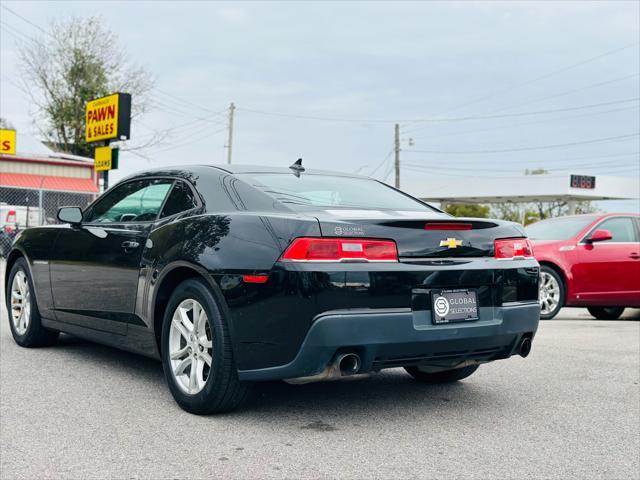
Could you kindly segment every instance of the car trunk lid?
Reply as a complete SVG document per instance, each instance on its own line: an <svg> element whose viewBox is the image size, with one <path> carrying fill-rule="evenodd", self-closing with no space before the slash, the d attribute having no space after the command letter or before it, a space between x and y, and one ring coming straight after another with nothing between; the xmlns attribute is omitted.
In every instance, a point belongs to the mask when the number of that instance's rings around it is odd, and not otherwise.
<svg viewBox="0 0 640 480"><path fill-rule="evenodd" d="M436 212L404 212L336 210L326 210L313 213L318 220L323 237L346 237L392 239L396 242L401 260L411 261L422 258L480 257L494 255L494 240L500 238L525 237L522 228L510 222L472 218L455 218Z"/></svg>

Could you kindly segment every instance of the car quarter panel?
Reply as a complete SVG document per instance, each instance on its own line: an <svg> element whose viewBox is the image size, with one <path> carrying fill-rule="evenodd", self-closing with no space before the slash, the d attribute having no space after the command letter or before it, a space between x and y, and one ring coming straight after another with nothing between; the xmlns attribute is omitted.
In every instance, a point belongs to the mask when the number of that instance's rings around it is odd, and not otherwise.
<svg viewBox="0 0 640 480"><path fill-rule="evenodd" d="M150 327L154 327L157 296L164 280L173 269L190 266L194 271L203 272L215 282L231 313L234 351L242 338L241 334L236 335L238 325L242 325L242 305L257 303L266 294L264 289L253 290L254 285L243 284L242 276L249 274L269 274L286 246L295 238L301 236L316 236L320 234L318 222L314 218L291 215L256 214L233 211L225 213L198 215L194 217L179 218L161 226L151 233L143 254L139 289L146 288L139 296L137 308L140 315ZM264 310L261 315L269 323L269 317ZM286 309L296 308L293 301ZM263 303L261 308L268 307Z"/></svg>
<svg viewBox="0 0 640 480"><path fill-rule="evenodd" d="M576 296L576 292L574 280L575 274L575 265L577 262L578 251L577 253L575 242L571 241L541 241L534 244L534 255L541 265L548 264L559 270L565 282L566 292L566 297L565 302L570 305L574 300Z"/></svg>

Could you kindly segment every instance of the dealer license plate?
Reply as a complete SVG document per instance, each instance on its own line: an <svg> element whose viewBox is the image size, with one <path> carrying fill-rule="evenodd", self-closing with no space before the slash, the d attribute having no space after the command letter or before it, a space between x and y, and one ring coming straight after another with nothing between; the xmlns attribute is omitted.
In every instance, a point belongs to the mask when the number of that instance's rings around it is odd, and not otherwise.
<svg viewBox="0 0 640 480"><path fill-rule="evenodd" d="M434 324L441 324L479 320L478 309L477 294L476 290L470 289L457 289L455 290L443 290L431 292L432 306L432 320Z"/></svg>

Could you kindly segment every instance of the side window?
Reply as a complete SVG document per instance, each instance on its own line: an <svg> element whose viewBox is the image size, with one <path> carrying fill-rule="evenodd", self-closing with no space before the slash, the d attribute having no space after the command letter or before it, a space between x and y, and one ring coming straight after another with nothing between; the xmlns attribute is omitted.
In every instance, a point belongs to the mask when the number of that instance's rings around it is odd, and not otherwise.
<svg viewBox="0 0 640 480"><path fill-rule="evenodd" d="M611 242L637 242L633 220L628 217L622 217L618 218L613 218L606 220L596 228L611 231L612 237Z"/></svg>
<svg viewBox="0 0 640 480"><path fill-rule="evenodd" d="M163 209L161 216L161 218L167 217L177 213L189 210L197 206L197 203L192 190L184 181L177 181L171 191Z"/></svg>
<svg viewBox="0 0 640 480"><path fill-rule="evenodd" d="M140 180L126 183L118 187L101 199L88 211L84 221L88 222L109 223L130 223L152 221L156 219L166 196L173 183L173 180Z"/></svg>

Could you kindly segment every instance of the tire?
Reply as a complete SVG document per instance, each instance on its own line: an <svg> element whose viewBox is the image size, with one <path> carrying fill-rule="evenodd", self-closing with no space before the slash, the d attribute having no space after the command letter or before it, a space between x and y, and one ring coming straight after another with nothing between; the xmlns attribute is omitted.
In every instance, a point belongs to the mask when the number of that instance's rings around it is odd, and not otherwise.
<svg viewBox="0 0 640 480"><path fill-rule="evenodd" d="M25 258L19 258L13 265L10 271L6 287L5 296L9 322L13 338L18 345L28 348L53 345L59 336L59 332L47 329L42 326L40 313L37 304L32 281Z"/></svg>
<svg viewBox="0 0 640 480"><path fill-rule="evenodd" d="M540 269L540 299L541 308L540 319L547 320L554 318L565 304L566 292L566 287L563 280L556 270L543 264ZM546 305L550 308L545 308Z"/></svg>
<svg viewBox="0 0 640 480"><path fill-rule="evenodd" d="M625 309L624 307L589 307L588 310L591 315L597 319L602 320L616 320L621 316Z"/></svg>
<svg viewBox="0 0 640 480"><path fill-rule="evenodd" d="M423 383L432 384L452 383L468 377L474 373L479 367L479 365L472 365L470 366L432 373L426 372L420 369L422 367L405 367L405 370L416 380Z"/></svg>
<svg viewBox="0 0 640 480"><path fill-rule="evenodd" d="M170 390L176 402L187 412L200 415L228 412L238 408L250 395L251 385L238 379L236 366L233 355L227 319L208 286L202 279L188 279L177 286L169 300L163 321L161 344L161 354L164 373ZM191 322L191 330L188 323L196 317L203 318L197 313L201 310L206 314L206 318L199 322ZM184 320L185 314L187 318L186 324ZM180 320L174 322L174 317ZM184 312L181 316L179 309Z"/></svg>

